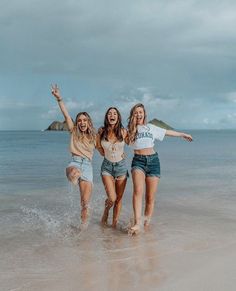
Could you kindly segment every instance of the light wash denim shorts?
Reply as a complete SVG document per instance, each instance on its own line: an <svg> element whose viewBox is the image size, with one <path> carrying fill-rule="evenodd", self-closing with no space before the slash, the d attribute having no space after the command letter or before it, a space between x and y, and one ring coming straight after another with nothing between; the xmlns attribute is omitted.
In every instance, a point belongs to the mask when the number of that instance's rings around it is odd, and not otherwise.
<svg viewBox="0 0 236 291"><path fill-rule="evenodd" d="M89 158L73 155L72 158L72 160L67 167L76 167L81 173L80 180L87 181L93 183L93 170L91 160L87 159Z"/></svg>
<svg viewBox="0 0 236 291"><path fill-rule="evenodd" d="M159 177L160 179L161 174L160 163L159 158L157 153L150 155L143 155L135 154L133 158L131 167L131 171L133 171L137 169L141 170L145 175L147 177Z"/></svg>
<svg viewBox="0 0 236 291"><path fill-rule="evenodd" d="M124 176L128 177L129 176L128 171L126 165L125 159L122 160L118 162L112 162L104 158L101 168L101 176L111 176L115 178L115 179L119 177L120 176Z"/></svg>

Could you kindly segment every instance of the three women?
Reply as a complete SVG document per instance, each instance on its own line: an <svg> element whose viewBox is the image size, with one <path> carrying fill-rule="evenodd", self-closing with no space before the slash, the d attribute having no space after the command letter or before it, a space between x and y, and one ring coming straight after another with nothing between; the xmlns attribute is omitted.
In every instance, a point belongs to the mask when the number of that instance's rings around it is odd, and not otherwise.
<svg viewBox="0 0 236 291"><path fill-rule="evenodd" d="M91 196L92 186L92 167L91 162L95 145L100 153L104 158L101 169L102 180L106 191L107 197L101 223L106 226L108 220L109 210L113 205L113 217L112 226L116 227L121 208L121 202L127 181L128 173L125 163L124 154L124 148L125 142L134 149L134 156L132 162L131 168L133 184L133 198L134 224L130 229L130 234L135 234L140 231L142 223L142 198L144 191L145 193L144 226L148 226L153 213L155 197L160 177L160 164L158 155L154 150L154 140L163 140L164 136L181 137L188 141L192 141L191 135L181 132L161 128L147 122L146 112L143 104L137 104L131 109L128 124L128 131L123 128L120 113L117 108L111 107L107 110L104 120L104 125L99 130L96 137L92 122L88 113L84 112L78 113L74 124L64 104L57 86L52 86L52 93L56 98L67 123L71 135L70 150L72 154L72 160L66 169L66 173L69 180L73 183L79 185L81 196L81 218L82 224L86 223L88 216L88 204Z"/></svg>

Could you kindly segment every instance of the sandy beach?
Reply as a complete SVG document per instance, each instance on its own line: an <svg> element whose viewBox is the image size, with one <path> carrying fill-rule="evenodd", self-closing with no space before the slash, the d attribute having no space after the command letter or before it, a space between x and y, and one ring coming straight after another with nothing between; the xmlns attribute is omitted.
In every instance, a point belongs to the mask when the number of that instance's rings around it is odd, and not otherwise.
<svg viewBox="0 0 236 291"><path fill-rule="evenodd" d="M160 198L153 221L149 229L134 237L128 236L125 228L127 224L125 220L129 212L127 208L123 211L118 230L101 227L99 223L99 211L94 210L90 224L87 230L80 232L76 226L65 224L62 220L48 215L38 209L32 210L23 209L21 214L28 217L28 230L24 226L24 231L16 230L6 238L1 240L1 290L60 290L134 290L184 290L222 290L233 291L236 283L235 275L236 243L235 221L234 216L226 215L226 205L217 209L214 205L210 208L205 206L199 197L196 201L187 202L184 198L173 200Z"/></svg>

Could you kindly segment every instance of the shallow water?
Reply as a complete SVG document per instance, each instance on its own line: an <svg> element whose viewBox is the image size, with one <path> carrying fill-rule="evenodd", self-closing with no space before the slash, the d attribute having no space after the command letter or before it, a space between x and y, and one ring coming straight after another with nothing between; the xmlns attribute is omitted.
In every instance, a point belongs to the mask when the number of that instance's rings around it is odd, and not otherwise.
<svg viewBox="0 0 236 291"><path fill-rule="evenodd" d="M99 177L100 157L96 154L94 158L94 189L90 209L90 221L87 230L79 230L80 219L79 215L80 201L78 190L68 184L64 175L64 169L71 156L67 153L68 134L63 132L0 132L0 217L1 221L0 232L0 274L1 290L121 290L144 290L227 290L235 290L236 228L236 202L235 194L236 154L234 150L236 142L236 131L193 131L194 142L190 144L180 140L169 138L157 145L162 167L162 176L157 197L154 216L150 228L135 237L128 236L126 229L132 217L132 185L129 179L124 198L120 222L117 230L101 227L99 223L103 208L105 193ZM127 162L130 163L131 153L127 148Z"/></svg>

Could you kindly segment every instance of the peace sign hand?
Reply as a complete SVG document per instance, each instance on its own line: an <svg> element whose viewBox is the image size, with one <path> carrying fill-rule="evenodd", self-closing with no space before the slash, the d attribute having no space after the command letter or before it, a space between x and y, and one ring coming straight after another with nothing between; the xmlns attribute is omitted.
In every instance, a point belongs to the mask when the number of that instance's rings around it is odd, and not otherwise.
<svg viewBox="0 0 236 291"><path fill-rule="evenodd" d="M58 86L57 85L56 83L55 85L51 85L51 90L52 96L53 94L55 98L56 96L57 101L61 100L62 98L60 94L60 91Z"/></svg>

